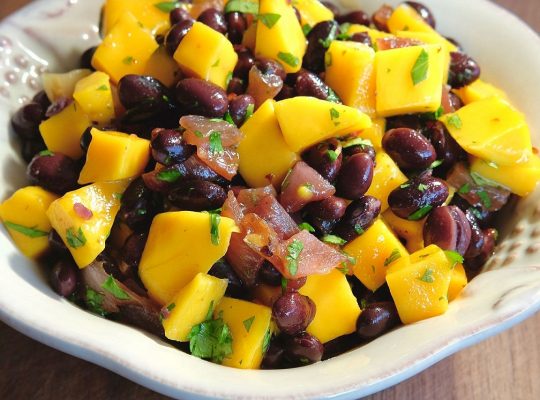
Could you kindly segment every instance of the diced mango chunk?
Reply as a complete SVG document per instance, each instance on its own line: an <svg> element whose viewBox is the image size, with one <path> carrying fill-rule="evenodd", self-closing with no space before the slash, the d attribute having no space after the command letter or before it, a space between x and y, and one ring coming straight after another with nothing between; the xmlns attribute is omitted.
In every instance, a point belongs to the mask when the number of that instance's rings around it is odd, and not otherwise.
<svg viewBox="0 0 540 400"><path fill-rule="evenodd" d="M275 113L285 140L291 150L295 152L301 151L313 145L330 138L342 136L371 127L371 119L365 114L354 108L311 97L298 96L277 102L275 106Z"/></svg>
<svg viewBox="0 0 540 400"><path fill-rule="evenodd" d="M463 289L464 289L468 282L465 270L462 264L457 263L452 270L450 282L448 290L448 301L450 302L457 298Z"/></svg>
<svg viewBox="0 0 540 400"><path fill-rule="evenodd" d="M299 11L301 18L302 26L307 25L311 27L315 26L317 23L325 21L333 20L334 18L333 12L318 0L295 0L293 3L294 7Z"/></svg>
<svg viewBox="0 0 540 400"><path fill-rule="evenodd" d="M200 22L196 22L181 41L173 56L175 60L184 74L207 80L223 88L226 88L237 61L238 57L230 41L222 34Z"/></svg>
<svg viewBox="0 0 540 400"><path fill-rule="evenodd" d="M239 172L250 187L262 187L271 183L277 187L280 185L288 171L298 159L297 154L288 147L282 135L274 110L274 100L267 100L258 109L249 120L244 123L240 129L245 136L238 148L240 157Z"/></svg>
<svg viewBox="0 0 540 400"><path fill-rule="evenodd" d="M179 211L158 214L153 220L139 266L139 274L150 295L162 305L166 304L200 272L207 273L214 263L224 256L228 247L231 234L239 231L233 220L225 217L219 218L219 223L212 224L212 220L217 221L211 214L203 212ZM214 229L218 234L211 235Z"/></svg>
<svg viewBox="0 0 540 400"><path fill-rule="evenodd" d="M316 305L316 313L314 319L307 328L307 332L315 336L323 343L327 342L340 336L354 332L356 327L356 322L361 311L345 275L337 269L333 269L329 274L323 275L312 275L308 276L306 283L299 291L302 294L309 297Z"/></svg>
<svg viewBox="0 0 540 400"><path fill-rule="evenodd" d="M397 165L388 154L382 151L378 151L375 159L376 165L375 165L372 184L366 194L378 198L381 202L381 212L384 212L388 207L388 197L391 191L407 181L407 177L403 174Z"/></svg>
<svg viewBox="0 0 540 400"><path fill-rule="evenodd" d="M258 23L252 23L245 32L243 36L242 43L242 45L248 48L253 52L255 51L256 40L257 28Z"/></svg>
<svg viewBox="0 0 540 400"><path fill-rule="evenodd" d="M489 180L497 183L509 189L513 193L519 196L526 196L535 190L540 179L540 158L532 154L527 162L509 166L498 165L476 158L471 161L471 172L475 173Z"/></svg>
<svg viewBox="0 0 540 400"><path fill-rule="evenodd" d="M179 67L175 60L169 56L164 46L160 46L152 55L148 61L143 75L154 77L166 86L170 87L177 82L180 77L180 72Z"/></svg>
<svg viewBox="0 0 540 400"><path fill-rule="evenodd" d="M339 96L345 105L357 108L361 111L371 116L375 114L375 80L374 69L375 51L370 47L360 43L345 41L332 41L326 53L326 70L325 81Z"/></svg>
<svg viewBox="0 0 540 400"><path fill-rule="evenodd" d="M214 309L224 295L228 284L227 279L221 279L202 273L198 273L173 299L171 303L166 307L170 314L162 321L165 332L165 336L169 339L179 341L189 341L188 336L193 326L197 325L205 320L209 312Z"/></svg>
<svg viewBox="0 0 540 400"><path fill-rule="evenodd" d="M42 75L43 88L48 98L52 102L56 102L61 99L68 99L72 97L77 82L92 73L92 71L88 69L76 69L63 73L53 73L47 72Z"/></svg>
<svg viewBox="0 0 540 400"><path fill-rule="evenodd" d="M413 113L435 112L441 105L442 92L446 53L441 45L422 45L381 51L377 52L375 58L376 80L376 108L378 116L387 117L397 115Z"/></svg>
<svg viewBox="0 0 540 400"><path fill-rule="evenodd" d="M115 113L111 88L108 75L102 72L97 71L77 82L74 90L73 97L77 103L88 116L91 121L100 124L104 124L109 122L115 117Z"/></svg>
<svg viewBox="0 0 540 400"><path fill-rule="evenodd" d="M357 136L361 138L366 139L370 141L377 152L382 150L382 139L385 133L386 129L386 118L372 118L372 126L361 131L357 133Z"/></svg>
<svg viewBox="0 0 540 400"><path fill-rule="evenodd" d="M229 327L233 339L232 346L232 354L228 357L224 359L222 364L231 367L245 369L258 369L262 361L265 349L269 342L271 331L271 318L272 312L270 308L265 306L234 298L224 297L217 306L214 312L214 317L222 316L223 320Z"/></svg>
<svg viewBox="0 0 540 400"><path fill-rule="evenodd" d="M529 128L523 114L513 108L509 103L498 97L493 97L471 103L454 113L445 115L440 119L446 126L451 135L465 151L475 156L502 166L508 166L527 162L532 154L532 148Z"/></svg>
<svg viewBox="0 0 540 400"><path fill-rule="evenodd" d="M307 46L305 37L292 5L286 0L260 0L259 5L259 13L257 25L255 52L256 56L271 58L281 63L287 73L293 73L298 71L301 67L303 57Z"/></svg>
<svg viewBox="0 0 540 400"><path fill-rule="evenodd" d="M155 6L160 2L155 0L106 0L103 9L103 31L104 35L108 34L114 26L120 19L122 15L128 12L131 13L144 28L150 30L153 34L160 33L164 33L170 25L168 13Z"/></svg>
<svg viewBox="0 0 540 400"><path fill-rule="evenodd" d="M115 25L105 37L102 42L97 48L92 59L92 64L95 69L107 73L115 84L124 76L128 74L135 74L140 75L144 73L148 61L151 57L155 50L159 47L152 34L147 30L140 26L136 18L130 12L125 12L120 17Z"/></svg>
<svg viewBox="0 0 540 400"><path fill-rule="evenodd" d="M93 127L91 131L92 138L87 154L85 163L79 177L79 183L83 184L100 181L109 181L118 180L136 177L142 174L150 158L150 142L133 134L129 134L112 131L101 131Z"/></svg>
<svg viewBox="0 0 540 400"><path fill-rule="evenodd" d="M453 90L461 99L466 104L485 99L491 97L496 96L508 101L508 97L506 93L500 89L488 83L481 80L482 79L477 79L471 84L461 88Z"/></svg>
<svg viewBox="0 0 540 400"><path fill-rule="evenodd" d="M59 113L44 121L40 124L39 129L42 136L48 149L54 152L62 153L74 159L79 159L82 155L82 151L80 145L80 139L86 128L90 125L90 121L88 117L81 107L75 101L65 108Z"/></svg>
<svg viewBox="0 0 540 400"><path fill-rule="evenodd" d="M24 255L30 258L37 258L43 254L49 247L48 234L51 229L51 225L46 215L46 211L51 203L59 197L37 186L28 186L18 190L9 198L4 201L0 204L0 218L3 222L8 232L19 249Z"/></svg>
<svg viewBox="0 0 540 400"><path fill-rule="evenodd" d="M417 221L412 221L398 217L389 209L382 214L384 220L396 234L399 237L405 240L407 249L411 253L419 250L424 247L423 233L424 219Z"/></svg>
<svg viewBox="0 0 540 400"><path fill-rule="evenodd" d="M346 253L356 259L353 271L357 278L370 290L374 291L384 284L388 267L398 259L405 257L409 254L405 248L389 227L381 219L377 219L372 226L368 229L360 236L349 242L343 249Z"/></svg>
<svg viewBox="0 0 540 400"><path fill-rule="evenodd" d="M48 209L47 214L52 226L56 230L71 253L76 263L81 269L89 265L105 248L105 243L109 235L117 213L120 207L120 197L130 182L126 180L124 181L95 183L67 193L62 197L52 203Z"/></svg>
<svg viewBox="0 0 540 400"><path fill-rule="evenodd" d="M442 314L448 309L448 300L447 296L452 273L452 263L441 249L435 245L431 245L407 257L403 257L394 263L387 272L386 279L393 299L396 305L401 321L406 324L411 323Z"/></svg>

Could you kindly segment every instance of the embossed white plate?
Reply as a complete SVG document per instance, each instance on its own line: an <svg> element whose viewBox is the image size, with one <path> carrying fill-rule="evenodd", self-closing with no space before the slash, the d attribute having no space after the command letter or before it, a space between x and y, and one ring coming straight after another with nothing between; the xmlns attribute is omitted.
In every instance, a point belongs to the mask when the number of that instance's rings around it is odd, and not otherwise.
<svg viewBox="0 0 540 400"><path fill-rule="evenodd" d="M505 239L485 272L473 280L459 299L453 302L445 315L400 328L358 349L321 363L292 370L260 371L242 371L215 365L184 354L159 340L138 330L97 317L81 310L60 298L51 290L39 268L18 253L4 229L0 230L0 319L27 335L58 349L100 365L159 392L178 398L293 399L318 398L357 398L391 386L417 373L450 354L508 328L540 309L540 211L538 190L534 195L520 202L516 210L505 222ZM23 162L19 159L17 144L9 133L9 115L39 88L39 74L46 69L61 71L74 67L81 51L98 41L97 28L100 0L39 0L0 23L0 199L25 183ZM441 31L458 39L483 67L483 77L507 91L513 103L527 115L536 146L540 141L540 73L540 41L537 35L515 17L485 0L425 0L435 13ZM374 11L383 1L367 0L348 0L340 3L351 8L360 6L369 12ZM394 5L398 1L385 1Z"/></svg>

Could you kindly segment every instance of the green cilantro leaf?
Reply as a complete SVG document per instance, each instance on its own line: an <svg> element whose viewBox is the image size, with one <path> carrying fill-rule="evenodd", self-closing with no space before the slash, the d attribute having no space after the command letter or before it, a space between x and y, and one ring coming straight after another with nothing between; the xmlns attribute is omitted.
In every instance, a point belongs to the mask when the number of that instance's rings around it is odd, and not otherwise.
<svg viewBox="0 0 540 400"><path fill-rule="evenodd" d="M461 118L457 114L453 114L455 115L452 115L447 118L447 124L457 129L461 129L463 125Z"/></svg>
<svg viewBox="0 0 540 400"><path fill-rule="evenodd" d="M373 143L369 139L365 139L358 137L347 141L342 144L342 148L346 148L354 146L361 146L362 148L369 147L373 147Z"/></svg>
<svg viewBox="0 0 540 400"><path fill-rule="evenodd" d="M326 100L333 103L340 104L342 103L340 99L332 88L328 87L327 90L327 96Z"/></svg>
<svg viewBox="0 0 540 400"><path fill-rule="evenodd" d="M479 195L480 200L485 208L488 209L491 207L492 203L490 196L489 196L485 190L481 190L477 192L478 197Z"/></svg>
<svg viewBox="0 0 540 400"><path fill-rule="evenodd" d="M480 211L474 207L471 207L467 209L479 220L482 220L483 218L483 217Z"/></svg>
<svg viewBox="0 0 540 400"><path fill-rule="evenodd" d="M212 131L209 137L209 149L210 153L219 155L224 153L224 151L221 138L221 133L217 131Z"/></svg>
<svg viewBox="0 0 540 400"><path fill-rule="evenodd" d="M103 283L101 287L109 292L116 298L120 300L128 300L131 298L130 295L121 288L120 287L112 275L109 275L109 276L105 282Z"/></svg>
<svg viewBox="0 0 540 400"><path fill-rule="evenodd" d="M225 86L228 87L233 77L233 73L232 71L228 73L226 77Z"/></svg>
<svg viewBox="0 0 540 400"><path fill-rule="evenodd" d="M179 171L175 169L171 169L169 170L163 170L157 173L156 178L161 181L171 183L175 182L184 175Z"/></svg>
<svg viewBox="0 0 540 400"><path fill-rule="evenodd" d="M457 193L460 194L468 194L470 192L471 188L471 187L469 183L465 183L458 189Z"/></svg>
<svg viewBox="0 0 540 400"><path fill-rule="evenodd" d="M48 150L43 150L38 153L40 157L41 156L52 156L55 154L52 151Z"/></svg>
<svg viewBox="0 0 540 400"><path fill-rule="evenodd" d="M46 236L48 235L48 232L37 229L34 227L28 227L8 221L4 221L5 226L12 230L13 230L31 238L36 238Z"/></svg>
<svg viewBox="0 0 540 400"><path fill-rule="evenodd" d="M250 318L243 321L243 324L247 332L249 332L252 325L255 319L255 316L250 317Z"/></svg>
<svg viewBox="0 0 540 400"><path fill-rule="evenodd" d="M415 221L419 220L423 218L432 210L433 206L429 205L427 205L422 207L415 212L410 215L407 219L411 221Z"/></svg>
<svg viewBox="0 0 540 400"><path fill-rule="evenodd" d="M227 324L223 321L222 313L221 311L217 319L209 319L192 327L188 337L190 344L190 350L191 354L197 357L210 360L216 363L222 363L223 359L232 354L232 345L233 339L230 329Z"/></svg>
<svg viewBox="0 0 540 400"><path fill-rule="evenodd" d="M319 38L319 42L325 49L329 48L332 41L336 39L336 36L338 27L337 25L333 24L330 31L326 37L325 39Z"/></svg>
<svg viewBox="0 0 540 400"><path fill-rule="evenodd" d="M225 113L224 120L227 122L232 125L236 126L236 125L233 120L231 115L228 111Z"/></svg>
<svg viewBox="0 0 540 400"><path fill-rule="evenodd" d="M361 225L359 224L355 224L354 227L355 232L359 235L363 235L361 234L365 233L365 231Z"/></svg>
<svg viewBox="0 0 540 400"><path fill-rule="evenodd" d="M107 313L102 306L104 298L103 294L95 291L89 287L87 287L85 293L85 302L87 307L90 312L103 316L107 315Z"/></svg>
<svg viewBox="0 0 540 400"><path fill-rule="evenodd" d="M315 232L315 228L310 224L306 222L303 222L298 225L298 227L299 229L309 231L307 232L313 233Z"/></svg>
<svg viewBox="0 0 540 400"><path fill-rule="evenodd" d="M287 263L287 268L289 272L292 276L296 275L298 268L298 261L301 253L304 247L303 243L297 239L294 239L287 247L288 253L286 257Z"/></svg>
<svg viewBox="0 0 540 400"><path fill-rule="evenodd" d="M464 259L462 255L456 251L450 250L443 251L450 262L451 260L452 264L451 268L454 268L457 263L463 263L464 261Z"/></svg>
<svg viewBox="0 0 540 400"><path fill-rule="evenodd" d="M130 65L134 63L135 59L131 56L128 56L126 57L121 61L126 65Z"/></svg>
<svg viewBox="0 0 540 400"><path fill-rule="evenodd" d="M308 24L307 23L302 26L302 29L304 36L307 36L310 32L312 29L312 27Z"/></svg>
<svg viewBox="0 0 540 400"><path fill-rule="evenodd" d="M259 21L261 21L264 25L270 29L272 29L274 25L278 22L281 17L281 15L280 14L270 13L267 13L263 14L259 14L258 17Z"/></svg>
<svg viewBox="0 0 540 400"><path fill-rule="evenodd" d="M331 120L338 119L340 115L340 113L334 108L329 109Z"/></svg>
<svg viewBox="0 0 540 400"><path fill-rule="evenodd" d="M177 1L167 1L165 2L154 3L154 7L165 13L169 13L174 9L179 7L179 2Z"/></svg>
<svg viewBox="0 0 540 400"><path fill-rule="evenodd" d="M169 312L170 312L176 307L175 303L172 303L170 304L166 307Z"/></svg>
<svg viewBox="0 0 540 400"><path fill-rule="evenodd" d="M254 104L249 104L247 108L246 109L246 113L244 121L248 121L246 120L250 119L254 112Z"/></svg>
<svg viewBox="0 0 540 400"><path fill-rule="evenodd" d="M333 150L327 150L326 154L331 162L335 162L339 156L337 152Z"/></svg>
<svg viewBox="0 0 540 400"><path fill-rule="evenodd" d="M225 14L232 12L236 12L254 14L254 15L258 14L259 10L259 6L258 2L254 2L247 0L230 0L225 6L224 10Z"/></svg>
<svg viewBox="0 0 540 400"><path fill-rule="evenodd" d="M86 243L86 238L83 232L81 226L76 233L73 227L70 228L66 230L66 239L69 246L76 249L81 247L85 245Z"/></svg>
<svg viewBox="0 0 540 400"><path fill-rule="evenodd" d="M472 172L470 175L476 185L483 186L489 186L496 187L500 186L498 184L487 179L475 172Z"/></svg>
<svg viewBox="0 0 540 400"><path fill-rule="evenodd" d="M347 241L335 235L324 235L321 240L326 243L331 244L333 244L341 246L347 243Z"/></svg>
<svg viewBox="0 0 540 400"><path fill-rule="evenodd" d="M423 81L427 79L428 70L429 66L429 54L423 48L411 71L411 76L413 83L415 86Z"/></svg>
<svg viewBox="0 0 540 400"><path fill-rule="evenodd" d="M433 162L429 167L429 169L434 169L438 167L443 164L444 160L437 160Z"/></svg>
<svg viewBox="0 0 540 400"><path fill-rule="evenodd" d="M210 213L211 229L210 227L211 239L212 244L217 246L220 242L219 233L219 225L221 220L221 216L219 214L215 213Z"/></svg>
<svg viewBox="0 0 540 400"><path fill-rule="evenodd" d="M278 58L282 61L289 65L289 66L294 67L298 66L300 61L297 57L290 53L280 52L278 54Z"/></svg>
<svg viewBox="0 0 540 400"><path fill-rule="evenodd" d="M401 254L398 249L394 249L391 253L390 256L385 259L384 264L385 267L389 265L401 257Z"/></svg>
<svg viewBox="0 0 540 400"><path fill-rule="evenodd" d="M435 280L433 276L433 270L429 268L426 268L426 269L422 276L419 278L418 279L424 282L429 283L433 283Z"/></svg>
<svg viewBox="0 0 540 400"><path fill-rule="evenodd" d="M417 186L417 188L418 190L423 193L424 192L428 189L428 185L421 183Z"/></svg>
<svg viewBox="0 0 540 400"><path fill-rule="evenodd" d="M263 354L266 353L270 345L271 337L272 335L270 329L268 329L264 336L262 350Z"/></svg>
<svg viewBox="0 0 540 400"><path fill-rule="evenodd" d="M100 86L95 90L100 91L108 91L109 89L107 85L105 84L104 84Z"/></svg>
<svg viewBox="0 0 540 400"><path fill-rule="evenodd" d="M405 189L411 186L411 183L405 183L401 185L400 186L401 189Z"/></svg>

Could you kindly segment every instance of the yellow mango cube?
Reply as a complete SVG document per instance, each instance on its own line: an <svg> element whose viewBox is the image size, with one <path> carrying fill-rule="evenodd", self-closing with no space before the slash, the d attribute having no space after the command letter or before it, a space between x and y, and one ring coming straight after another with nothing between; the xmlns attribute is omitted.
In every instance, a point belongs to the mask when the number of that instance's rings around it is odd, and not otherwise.
<svg viewBox="0 0 540 400"><path fill-rule="evenodd" d="M465 104L469 104L473 102L485 99L491 97L496 96L508 101L508 97L506 93L500 89L480 79L477 79L471 84L458 89L452 89L461 99Z"/></svg>
<svg viewBox="0 0 540 400"><path fill-rule="evenodd" d="M152 55L148 61L143 75L154 77L166 86L171 87L177 82L180 77L180 71L178 65L174 59L169 56L164 46L160 46Z"/></svg>
<svg viewBox="0 0 540 400"><path fill-rule="evenodd" d="M76 69L63 73L53 73L47 72L42 75L43 88L48 98L52 102L56 102L62 99L68 99L72 97L74 92L76 83L82 79L90 75L92 71L88 69Z"/></svg>
<svg viewBox="0 0 540 400"><path fill-rule="evenodd" d="M330 138L342 136L371 127L371 119L365 114L354 108L306 96L299 96L280 101L275 104L275 113L285 141L293 152L299 152L313 145Z"/></svg>
<svg viewBox="0 0 540 400"><path fill-rule="evenodd" d="M114 182L101 182L86 186L70 192L51 203L46 213L53 227L63 240L78 266L82 269L90 264L105 248L105 243L111 231L117 213L120 207L120 198L130 182L126 180Z"/></svg>
<svg viewBox="0 0 540 400"><path fill-rule="evenodd" d="M79 184L83 184L100 181L109 181L118 180L136 177L142 174L150 158L150 144L149 140L141 138L135 135L112 131L103 131L93 128L91 131L92 139L87 153L86 160L78 180Z"/></svg>
<svg viewBox="0 0 540 400"><path fill-rule="evenodd" d="M114 104L108 75L102 72L97 71L77 82L74 90L73 97L77 103L87 115L91 121L100 124L104 124L110 122L115 116Z"/></svg>
<svg viewBox="0 0 540 400"><path fill-rule="evenodd" d="M332 41L326 53L326 70L325 81L339 96L345 105L353 107L371 116L375 115L375 80L374 69L375 51L370 47L360 43L345 41Z"/></svg>
<svg viewBox="0 0 540 400"><path fill-rule="evenodd" d="M37 186L28 186L18 190L9 198L4 201L0 205L0 218L3 222L8 232L19 249L24 255L30 258L37 258L43 254L49 247L48 235L51 229L51 225L47 217L46 212L50 204L59 197Z"/></svg>
<svg viewBox="0 0 540 400"><path fill-rule="evenodd" d="M255 51L256 38L257 30L257 25L259 25L255 22L248 27L243 36L242 43L242 45L248 48L253 52Z"/></svg>
<svg viewBox="0 0 540 400"><path fill-rule="evenodd" d="M224 359L222 364L231 367L243 369L259 369L270 338L271 330L271 320L272 312L270 308L265 306L234 298L224 297L217 306L214 312L214 317L222 316L223 320L228 326L231 332L232 338L232 354L228 357Z"/></svg>
<svg viewBox="0 0 540 400"><path fill-rule="evenodd" d="M250 187L262 187L272 183L276 188L280 185L288 171L298 159L297 154L288 147L282 135L274 110L274 100L266 100L259 108L250 119L241 126L240 130L244 134L244 138L237 148L240 156L239 172Z"/></svg>
<svg viewBox="0 0 540 400"><path fill-rule="evenodd" d="M377 152L382 150L382 138L386 131L386 118L372 118L372 126L361 131L357 133L357 136L363 139L366 139L370 141Z"/></svg>
<svg viewBox="0 0 540 400"><path fill-rule="evenodd" d="M315 26L317 23L325 21L333 20L334 18L333 12L318 0L295 0L293 3L294 7L299 11L301 18L302 26L307 25L311 27Z"/></svg>
<svg viewBox="0 0 540 400"><path fill-rule="evenodd" d="M471 172L475 173L486 179L499 184L507 188L513 193L519 196L526 196L535 190L540 179L540 158L533 154L527 162L509 166L498 165L476 158L471 161Z"/></svg>
<svg viewBox="0 0 540 400"><path fill-rule="evenodd" d="M405 248L389 227L381 219L377 219L372 226L361 235L348 243L343 250L349 255L355 258L355 264L353 268L354 275L370 290L375 291L384 284L388 267L399 259L405 257L409 254Z"/></svg>
<svg viewBox="0 0 540 400"><path fill-rule="evenodd" d="M307 328L307 332L315 336L323 343L327 342L341 336L354 332L356 328L356 322L361 311L356 299L344 274L335 268L329 274L321 275L312 275L308 276L306 283L299 291L302 295L308 296L316 305L316 313L314 319Z"/></svg>
<svg viewBox="0 0 540 400"><path fill-rule="evenodd" d="M450 282L448 290L448 301L450 302L457 298L463 289L464 289L468 282L465 270L462 264L457 263L452 270Z"/></svg>
<svg viewBox="0 0 540 400"><path fill-rule="evenodd" d="M454 113L445 115L439 119L446 125L451 135L465 151L475 156L502 166L508 166L527 162L532 154L532 148L529 128L522 113L516 110L504 100L498 97L493 97L468 104Z"/></svg>
<svg viewBox="0 0 540 400"><path fill-rule="evenodd" d="M106 0L103 9L103 34L107 35L124 14L128 12L132 14L141 25L146 29L150 30L154 35L158 33L164 33L170 26L168 13L155 6L161 2L154 0Z"/></svg>
<svg viewBox="0 0 540 400"><path fill-rule="evenodd" d="M408 324L442 314L448 309L448 300L447 296L452 273L452 263L441 249L435 245L431 245L407 257L403 257L394 263L388 271L385 277L402 323Z"/></svg>
<svg viewBox="0 0 540 400"><path fill-rule="evenodd" d="M376 155L374 172L372 184L366 194L375 197L381 201L381 212L384 212L388 207L388 197L391 191L408 180L406 176L401 171L397 165L388 154L382 151L378 151Z"/></svg>
<svg viewBox="0 0 540 400"><path fill-rule="evenodd" d="M107 73L115 84L125 75L132 74L142 75L145 71L147 62L158 47L159 47L151 32L140 26L137 19L130 12L124 12L118 20L118 21L105 37L102 42L97 48L92 59L92 65L97 70Z"/></svg>
<svg viewBox="0 0 540 400"><path fill-rule="evenodd" d="M398 217L389 209L382 214L384 220L397 236L405 240L407 249L411 253L418 251L424 247L423 232L423 227L426 219L416 221L412 221Z"/></svg>
<svg viewBox="0 0 540 400"><path fill-rule="evenodd" d="M169 339L183 342L189 340L188 336L193 326L198 324L204 321L210 310L210 313L224 296L228 283L227 279L221 279L202 273L198 273L173 299L167 307L169 314L162 322L165 332L165 336Z"/></svg>
<svg viewBox="0 0 540 400"><path fill-rule="evenodd" d="M74 159L79 159L82 155L82 150L80 146L80 140L83 133L90 124L90 120L82 108L75 101L65 108L59 113L42 122L39 127L40 133L46 144L48 149L54 152L62 153Z"/></svg>
<svg viewBox="0 0 540 400"><path fill-rule="evenodd" d="M257 27L255 49L255 55L259 57L265 57L273 59L281 63L287 73L293 73L299 71L301 67L302 61L307 45L300 23L290 2L286 0L260 0L259 5L259 13Z"/></svg>
<svg viewBox="0 0 540 400"><path fill-rule="evenodd" d="M167 303L200 272L207 273L214 263L224 256L228 247L231 234L239 231L232 219L221 217L218 224L216 219L211 214L204 212L179 211L158 214L153 220L139 266L139 274L151 297L163 305ZM216 234L212 234L214 230Z"/></svg>
<svg viewBox="0 0 540 400"><path fill-rule="evenodd" d="M376 80L376 111L379 116L386 117L403 114L433 112L437 111L441 104L443 81L445 66L445 58L447 54L441 45L424 45L422 46L414 46L376 52L375 58Z"/></svg>
<svg viewBox="0 0 540 400"><path fill-rule="evenodd" d="M181 41L173 57L184 74L207 80L225 89L231 76L238 59L238 57L231 43L225 36L206 25L200 22L196 22Z"/></svg>

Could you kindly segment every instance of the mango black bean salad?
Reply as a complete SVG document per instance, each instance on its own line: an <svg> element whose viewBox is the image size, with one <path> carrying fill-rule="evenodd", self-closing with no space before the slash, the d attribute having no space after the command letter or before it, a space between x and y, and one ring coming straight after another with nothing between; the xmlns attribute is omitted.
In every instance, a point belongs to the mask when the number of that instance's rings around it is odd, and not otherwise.
<svg viewBox="0 0 540 400"><path fill-rule="evenodd" d="M102 43L82 53L78 70L43 75L43 90L13 115L10 124L21 143L22 156L28 163L27 176L31 186L21 188L0 205L0 218L21 253L43 264L55 292L94 314L144 329L196 357L232 367L245 369L297 367L326 359L362 345L399 326L441 315L492 255L497 240L496 219L498 212L533 191L540 178L540 161L523 114L514 108L503 91L482 80L479 65L458 43L437 33L433 12L418 2L405 2L395 8L384 5L371 17L361 10L346 12L318 0L203 0L199 1L105 0L101 18Z"/></svg>

